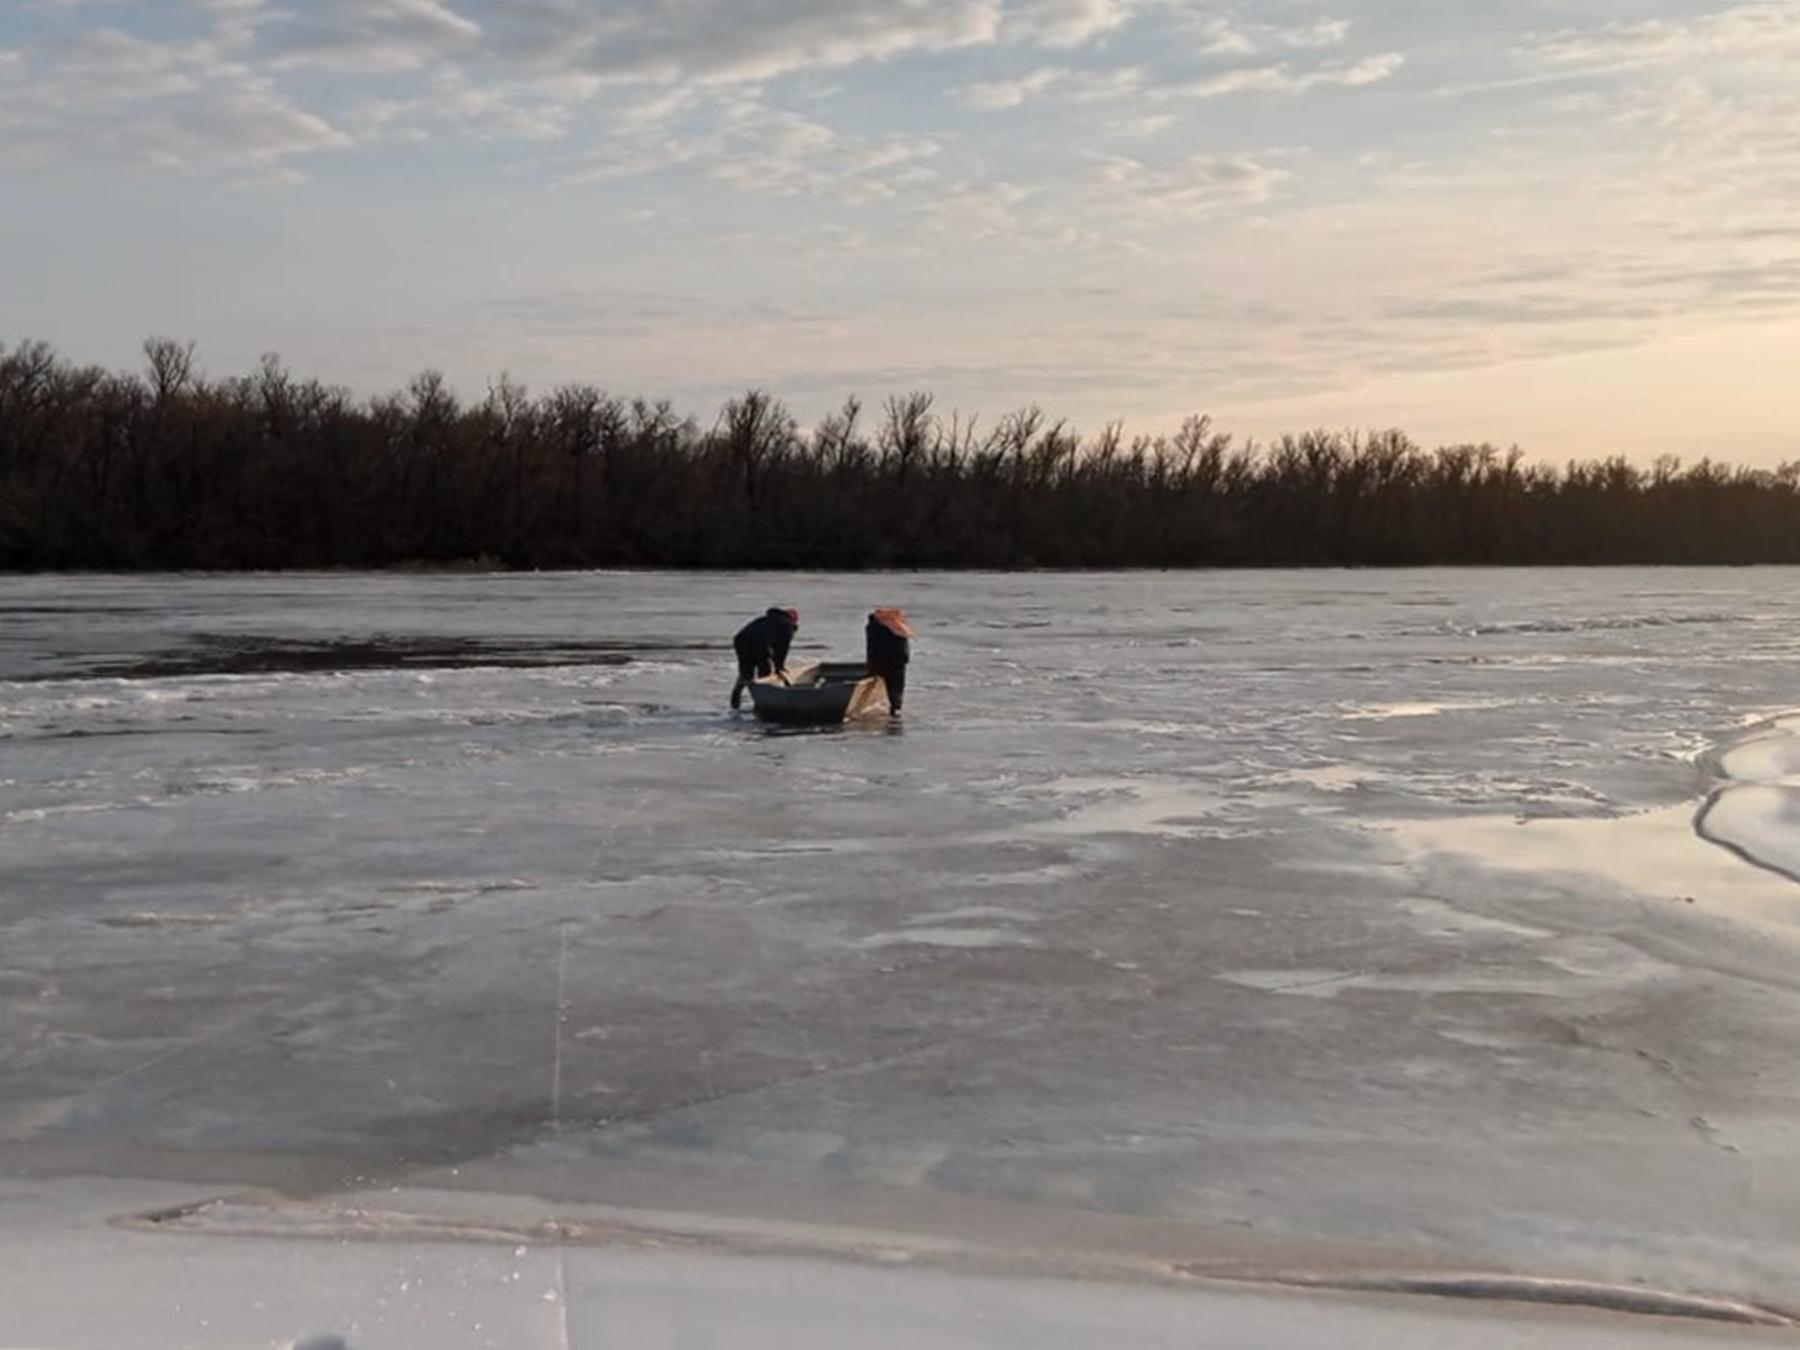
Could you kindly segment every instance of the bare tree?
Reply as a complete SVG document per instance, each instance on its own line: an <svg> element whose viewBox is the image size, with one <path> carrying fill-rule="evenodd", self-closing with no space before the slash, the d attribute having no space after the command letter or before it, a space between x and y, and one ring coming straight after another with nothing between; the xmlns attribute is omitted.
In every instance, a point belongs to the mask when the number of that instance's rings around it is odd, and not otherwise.
<svg viewBox="0 0 1800 1350"><path fill-rule="evenodd" d="M168 337L152 337L145 342L143 350L147 360L150 386L156 402L160 406L185 390L193 377L195 346L193 342L182 343Z"/></svg>

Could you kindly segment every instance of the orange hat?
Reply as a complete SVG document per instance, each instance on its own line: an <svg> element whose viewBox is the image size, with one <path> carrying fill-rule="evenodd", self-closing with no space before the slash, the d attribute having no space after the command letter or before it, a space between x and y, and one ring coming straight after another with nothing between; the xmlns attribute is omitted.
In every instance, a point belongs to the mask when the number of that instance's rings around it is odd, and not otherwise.
<svg viewBox="0 0 1800 1350"><path fill-rule="evenodd" d="M916 635L910 627L902 610L897 607L884 607L873 610L873 617L885 627L900 636L910 638Z"/></svg>

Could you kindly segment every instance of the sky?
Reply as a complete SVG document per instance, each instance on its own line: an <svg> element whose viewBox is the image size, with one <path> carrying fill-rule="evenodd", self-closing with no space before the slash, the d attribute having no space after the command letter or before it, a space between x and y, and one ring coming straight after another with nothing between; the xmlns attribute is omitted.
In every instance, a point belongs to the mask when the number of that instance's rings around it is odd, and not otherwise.
<svg viewBox="0 0 1800 1350"><path fill-rule="evenodd" d="M1773 465L1800 453L1800 0L1486 0L487 0L4 0L0 5L0 343L44 338L75 359L129 367L149 334L195 340L208 371L235 374L273 350L297 370L373 394L438 368L471 397L506 372L536 391L574 380L671 401L704 419L731 393L763 386L809 421L843 400L930 389L940 411L986 418L1033 404L1082 428L1166 429L1195 412L1250 438L1316 426L1406 429L1421 441L1515 444L1546 458L1675 453Z"/></svg>

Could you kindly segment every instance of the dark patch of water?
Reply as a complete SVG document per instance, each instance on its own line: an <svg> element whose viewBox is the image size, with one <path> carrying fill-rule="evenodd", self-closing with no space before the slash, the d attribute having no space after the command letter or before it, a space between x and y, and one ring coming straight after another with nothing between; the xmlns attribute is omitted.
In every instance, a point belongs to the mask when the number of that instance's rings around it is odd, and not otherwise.
<svg viewBox="0 0 1800 1350"><path fill-rule="evenodd" d="M717 650L719 644L676 641L656 642L599 639L568 641L493 640L453 636L369 636L302 639L252 635L201 635L174 649L129 659L96 661L77 671L25 676L23 683L76 678L149 679L218 675L284 674L396 669L543 668L574 666L624 666L644 657Z"/></svg>

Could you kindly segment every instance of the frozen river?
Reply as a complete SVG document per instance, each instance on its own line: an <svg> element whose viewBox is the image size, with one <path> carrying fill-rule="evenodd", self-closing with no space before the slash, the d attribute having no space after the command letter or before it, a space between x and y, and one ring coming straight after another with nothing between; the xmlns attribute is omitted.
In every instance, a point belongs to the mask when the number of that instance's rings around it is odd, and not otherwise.
<svg viewBox="0 0 1800 1350"><path fill-rule="evenodd" d="M1800 1302L1800 883L1800 670L1800 576L1790 571L1625 570L1080 576L524 576L45 577L0 579L0 1175L174 1178L317 1198L374 1187L609 1204L952 1231L997 1213L1053 1211L1076 1243L1084 1222L1171 1225L1274 1253L1377 1251L1388 1264L1443 1262ZM801 655L856 655L868 607L904 604L920 633L905 724L777 736L725 711L734 627L772 603L802 610Z"/></svg>

